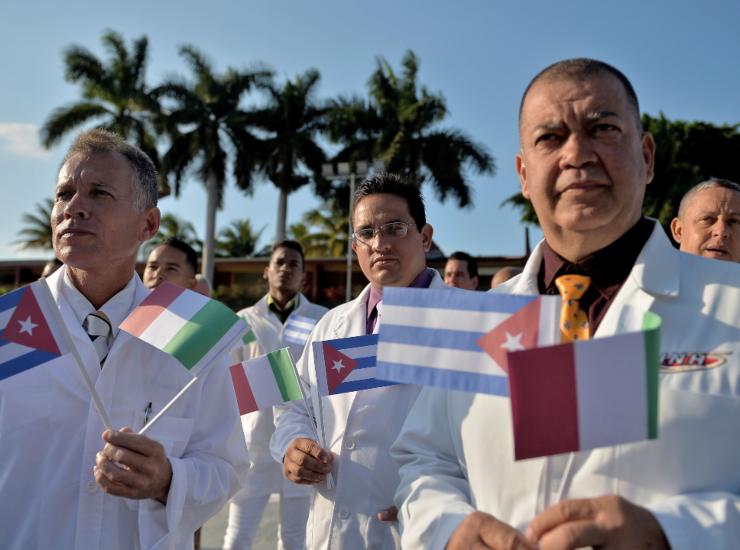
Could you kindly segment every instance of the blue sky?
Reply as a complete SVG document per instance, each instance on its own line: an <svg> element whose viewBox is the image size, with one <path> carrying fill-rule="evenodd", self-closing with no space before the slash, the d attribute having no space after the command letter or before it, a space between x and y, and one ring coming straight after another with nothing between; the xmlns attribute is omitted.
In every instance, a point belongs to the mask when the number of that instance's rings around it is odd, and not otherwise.
<svg viewBox="0 0 740 550"><path fill-rule="evenodd" d="M320 97L363 92L378 56L384 56L397 68L406 49L413 49L421 60L420 82L445 95L450 113L445 125L461 128L493 153L498 167L495 177L472 177L475 208L461 211L451 201L441 205L426 188L430 222L435 226L435 239L446 253L460 248L481 255L520 255L524 247L523 229L513 208L501 208L500 203L519 189L513 160L518 147L516 118L519 98L530 77L550 62L569 57L590 56L615 64L633 81L644 112L682 119L734 124L740 122L740 3L736 1L589 1L411 0L341 1L255 0L198 2L190 0L108 2L88 0L69 2L3 0L0 6L0 63L5 73L0 91L0 173L4 202L0 224L0 259L49 256L42 252L18 252L13 244L24 212L32 211L35 203L53 194L56 172L68 141L47 152L39 148L36 130L54 108L78 99L79 89L63 80L62 50L74 42L102 55L99 36L109 27L122 33L128 40L146 34L150 40L149 82L155 84L171 74L187 74L176 49L190 42L208 55L220 71L228 66L245 67L260 60L272 66L281 80L315 66L321 73ZM217 221L219 228L238 218L249 217L256 228L266 226L262 245L274 234L278 194L269 182L262 182L250 198L230 186ZM200 182L190 179L179 199L164 198L159 207L194 222L202 236L205 214L205 191ZM308 188L290 196L288 218L292 223L318 204Z"/></svg>

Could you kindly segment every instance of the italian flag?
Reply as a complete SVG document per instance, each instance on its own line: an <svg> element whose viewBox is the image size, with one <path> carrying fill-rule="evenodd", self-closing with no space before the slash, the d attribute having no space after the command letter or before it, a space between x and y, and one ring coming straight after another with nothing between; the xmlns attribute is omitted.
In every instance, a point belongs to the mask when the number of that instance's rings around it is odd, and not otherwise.
<svg viewBox="0 0 740 550"><path fill-rule="evenodd" d="M300 383L296 370L287 347L263 355L229 367L231 374L240 414L241 415L283 404L289 401L303 399Z"/></svg>
<svg viewBox="0 0 740 550"><path fill-rule="evenodd" d="M243 335L246 330L246 323L220 302L170 283L161 283L123 322L119 328L175 357L183 366L194 374L212 361L232 343Z"/></svg>
<svg viewBox="0 0 740 550"><path fill-rule="evenodd" d="M642 331L591 340L508 353L508 369L516 460L596 448L657 438L658 428L659 318L656 314L646 313Z"/></svg>

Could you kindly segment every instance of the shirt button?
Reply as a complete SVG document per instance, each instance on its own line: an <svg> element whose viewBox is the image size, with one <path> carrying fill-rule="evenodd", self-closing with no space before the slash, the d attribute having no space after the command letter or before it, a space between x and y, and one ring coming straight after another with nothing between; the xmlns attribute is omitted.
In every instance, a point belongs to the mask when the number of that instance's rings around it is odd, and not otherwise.
<svg viewBox="0 0 740 550"><path fill-rule="evenodd" d="M339 514L339 517L344 520L348 519L350 517L350 513L348 510L344 509L342 509Z"/></svg>
<svg viewBox="0 0 740 550"><path fill-rule="evenodd" d="M345 449L350 450L351 450L355 449L356 445L356 443L354 439L347 439L344 444Z"/></svg>
<svg viewBox="0 0 740 550"><path fill-rule="evenodd" d="M86 490L89 494L93 494L97 492L98 490L98 486L96 482L94 481L88 481L86 484Z"/></svg>

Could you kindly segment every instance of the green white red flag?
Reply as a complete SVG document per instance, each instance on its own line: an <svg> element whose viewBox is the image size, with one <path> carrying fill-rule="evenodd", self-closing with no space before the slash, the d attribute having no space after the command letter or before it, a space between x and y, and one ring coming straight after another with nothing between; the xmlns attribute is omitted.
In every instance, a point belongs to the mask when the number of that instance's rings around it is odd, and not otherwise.
<svg viewBox="0 0 740 550"><path fill-rule="evenodd" d="M269 353L240 363L230 367L231 374L240 414L241 415L283 404L289 401L304 399L296 369L287 347Z"/></svg>
<svg viewBox="0 0 740 550"><path fill-rule="evenodd" d="M516 460L658 438L658 390L660 317L646 312L642 331L560 345L510 352L507 357Z"/></svg>

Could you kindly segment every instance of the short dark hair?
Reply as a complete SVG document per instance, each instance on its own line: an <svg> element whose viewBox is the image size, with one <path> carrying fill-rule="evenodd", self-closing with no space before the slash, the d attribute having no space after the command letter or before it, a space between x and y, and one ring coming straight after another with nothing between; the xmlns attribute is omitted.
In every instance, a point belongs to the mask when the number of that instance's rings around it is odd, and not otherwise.
<svg viewBox="0 0 740 550"><path fill-rule="evenodd" d="M617 78L622 85L629 101L634 108L638 128L642 131L642 125L638 98L630 81L623 73L611 65L601 61L589 58L575 58L560 61L552 64L541 71L530 81L521 98L519 109L519 121L520 127L523 108L527 96L534 84L543 79L557 79L584 80L595 75L607 73Z"/></svg>
<svg viewBox="0 0 740 550"><path fill-rule="evenodd" d="M129 162L136 176L137 184L134 195L134 205L137 210L142 211L148 208L156 207L158 198L157 177L156 169L149 156L136 146L124 140L121 136L103 129L92 129L81 133L76 137L62 161L62 166L74 155L80 153L87 154L110 153L118 153L125 157Z"/></svg>
<svg viewBox="0 0 740 550"><path fill-rule="evenodd" d="M272 259L272 255L280 248L285 248L293 250L298 252L301 258L301 262L302 268L305 264L305 258L303 248L301 244L297 241L288 239L285 239L278 242L273 245L270 256L270 260Z"/></svg>
<svg viewBox="0 0 740 550"><path fill-rule="evenodd" d="M181 251L185 254L187 262L191 267L195 275L197 272L198 256L195 250L187 243L175 237L169 237L154 248L161 246L168 246Z"/></svg>
<svg viewBox="0 0 740 550"><path fill-rule="evenodd" d="M465 261L467 265L467 269L469 277L473 278L478 276L478 264L476 259L472 256L465 252L461 251L457 251L449 255L448 260L454 260Z"/></svg>
<svg viewBox="0 0 740 550"><path fill-rule="evenodd" d="M397 196L404 199L407 203L410 214L419 231L426 225L426 216L423 196L418 186L405 178L399 174L384 172L379 172L363 181L355 191L352 210L352 216L353 218L357 203L363 198L370 195L379 194L389 194Z"/></svg>

